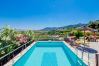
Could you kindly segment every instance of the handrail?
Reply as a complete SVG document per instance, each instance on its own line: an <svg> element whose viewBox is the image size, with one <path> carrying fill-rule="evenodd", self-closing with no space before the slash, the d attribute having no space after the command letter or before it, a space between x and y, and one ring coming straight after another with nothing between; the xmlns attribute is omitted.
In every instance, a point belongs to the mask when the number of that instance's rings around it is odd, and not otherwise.
<svg viewBox="0 0 99 66"><path fill-rule="evenodd" d="M0 48L0 51L12 45L14 44L12 44L10 45L5 46L2 48Z"/></svg>
<svg viewBox="0 0 99 66"><path fill-rule="evenodd" d="M17 48L10 52L0 58L0 60L10 54L22 47L26 45L27 44L33 40L29 41L26 43Z"/></svg>

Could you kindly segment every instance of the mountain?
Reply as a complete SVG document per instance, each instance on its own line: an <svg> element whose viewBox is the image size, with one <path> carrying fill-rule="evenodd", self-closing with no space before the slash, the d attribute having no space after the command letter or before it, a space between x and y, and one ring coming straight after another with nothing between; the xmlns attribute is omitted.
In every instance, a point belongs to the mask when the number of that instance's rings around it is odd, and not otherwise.
<svg viewBox="0 0 99 66"><path fill-rule="evenodd" d="M65 30L69 28L76 28L84 26L87 26L87 24L84 24L81 23L77 24L71 25L60 27L47 27L43 29L40 30L45 31L56 30Z"/></svg>
<svg viewBox="0 0 99 66"><path fill-rule="evenodd" d="M40 29L44 31L56 30L59 28L57 27L47 27L43 29Z"/></svg>

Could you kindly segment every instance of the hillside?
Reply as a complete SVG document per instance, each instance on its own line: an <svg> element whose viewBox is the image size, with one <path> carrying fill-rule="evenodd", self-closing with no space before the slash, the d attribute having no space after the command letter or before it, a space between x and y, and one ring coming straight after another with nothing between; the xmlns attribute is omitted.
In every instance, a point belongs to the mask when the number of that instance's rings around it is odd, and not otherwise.
<svg viewBox="0 0 99 66"><path fill-rule="evenodd" d="M75 28L83 26L87 26L87 24L86 24L78 23L80 24L71 25L60 27L47 27L43 29L40 30L45 31L56 30L65 30L69 28Z"/></svg>

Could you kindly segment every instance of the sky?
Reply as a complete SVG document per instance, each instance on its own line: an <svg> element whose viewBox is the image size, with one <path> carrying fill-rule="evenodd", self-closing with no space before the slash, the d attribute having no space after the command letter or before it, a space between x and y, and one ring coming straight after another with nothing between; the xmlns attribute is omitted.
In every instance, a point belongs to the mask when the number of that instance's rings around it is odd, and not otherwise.
<svg viewBox="0 0 99 66"><path fill-rule="evenodd" d="M74 24L83 23L87 23L92 20L98 20L99 18L99 0L0 0L0 28L4 27L5 25L9 25L14 28L21 29L31 29L36 30L41 29L45 27L57 27L69 25Z"/></svg>

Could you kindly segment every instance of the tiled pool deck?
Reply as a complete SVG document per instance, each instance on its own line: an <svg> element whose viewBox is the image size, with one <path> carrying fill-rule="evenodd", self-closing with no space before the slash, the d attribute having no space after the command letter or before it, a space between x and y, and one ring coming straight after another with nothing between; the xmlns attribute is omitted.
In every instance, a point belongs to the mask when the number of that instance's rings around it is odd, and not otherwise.
<svg viewBox="0 0 99 66"><path fill-rule="evenodd" d="M35 44L35 42L22 51L16 56L14 58L4 65L5 66L11 66L21 57ZM94 54L90 54L90 59L88 59L88 53L85 53L84 51L83 55L83 59L86 64L88 64L89 61L90 65L91 66L95 66L95 58ZM82 52L78 50L74 49L74 48L67 44L63 41L65 44L67 46L76 54L80 57L78 58L82 58Z"/></svg>

